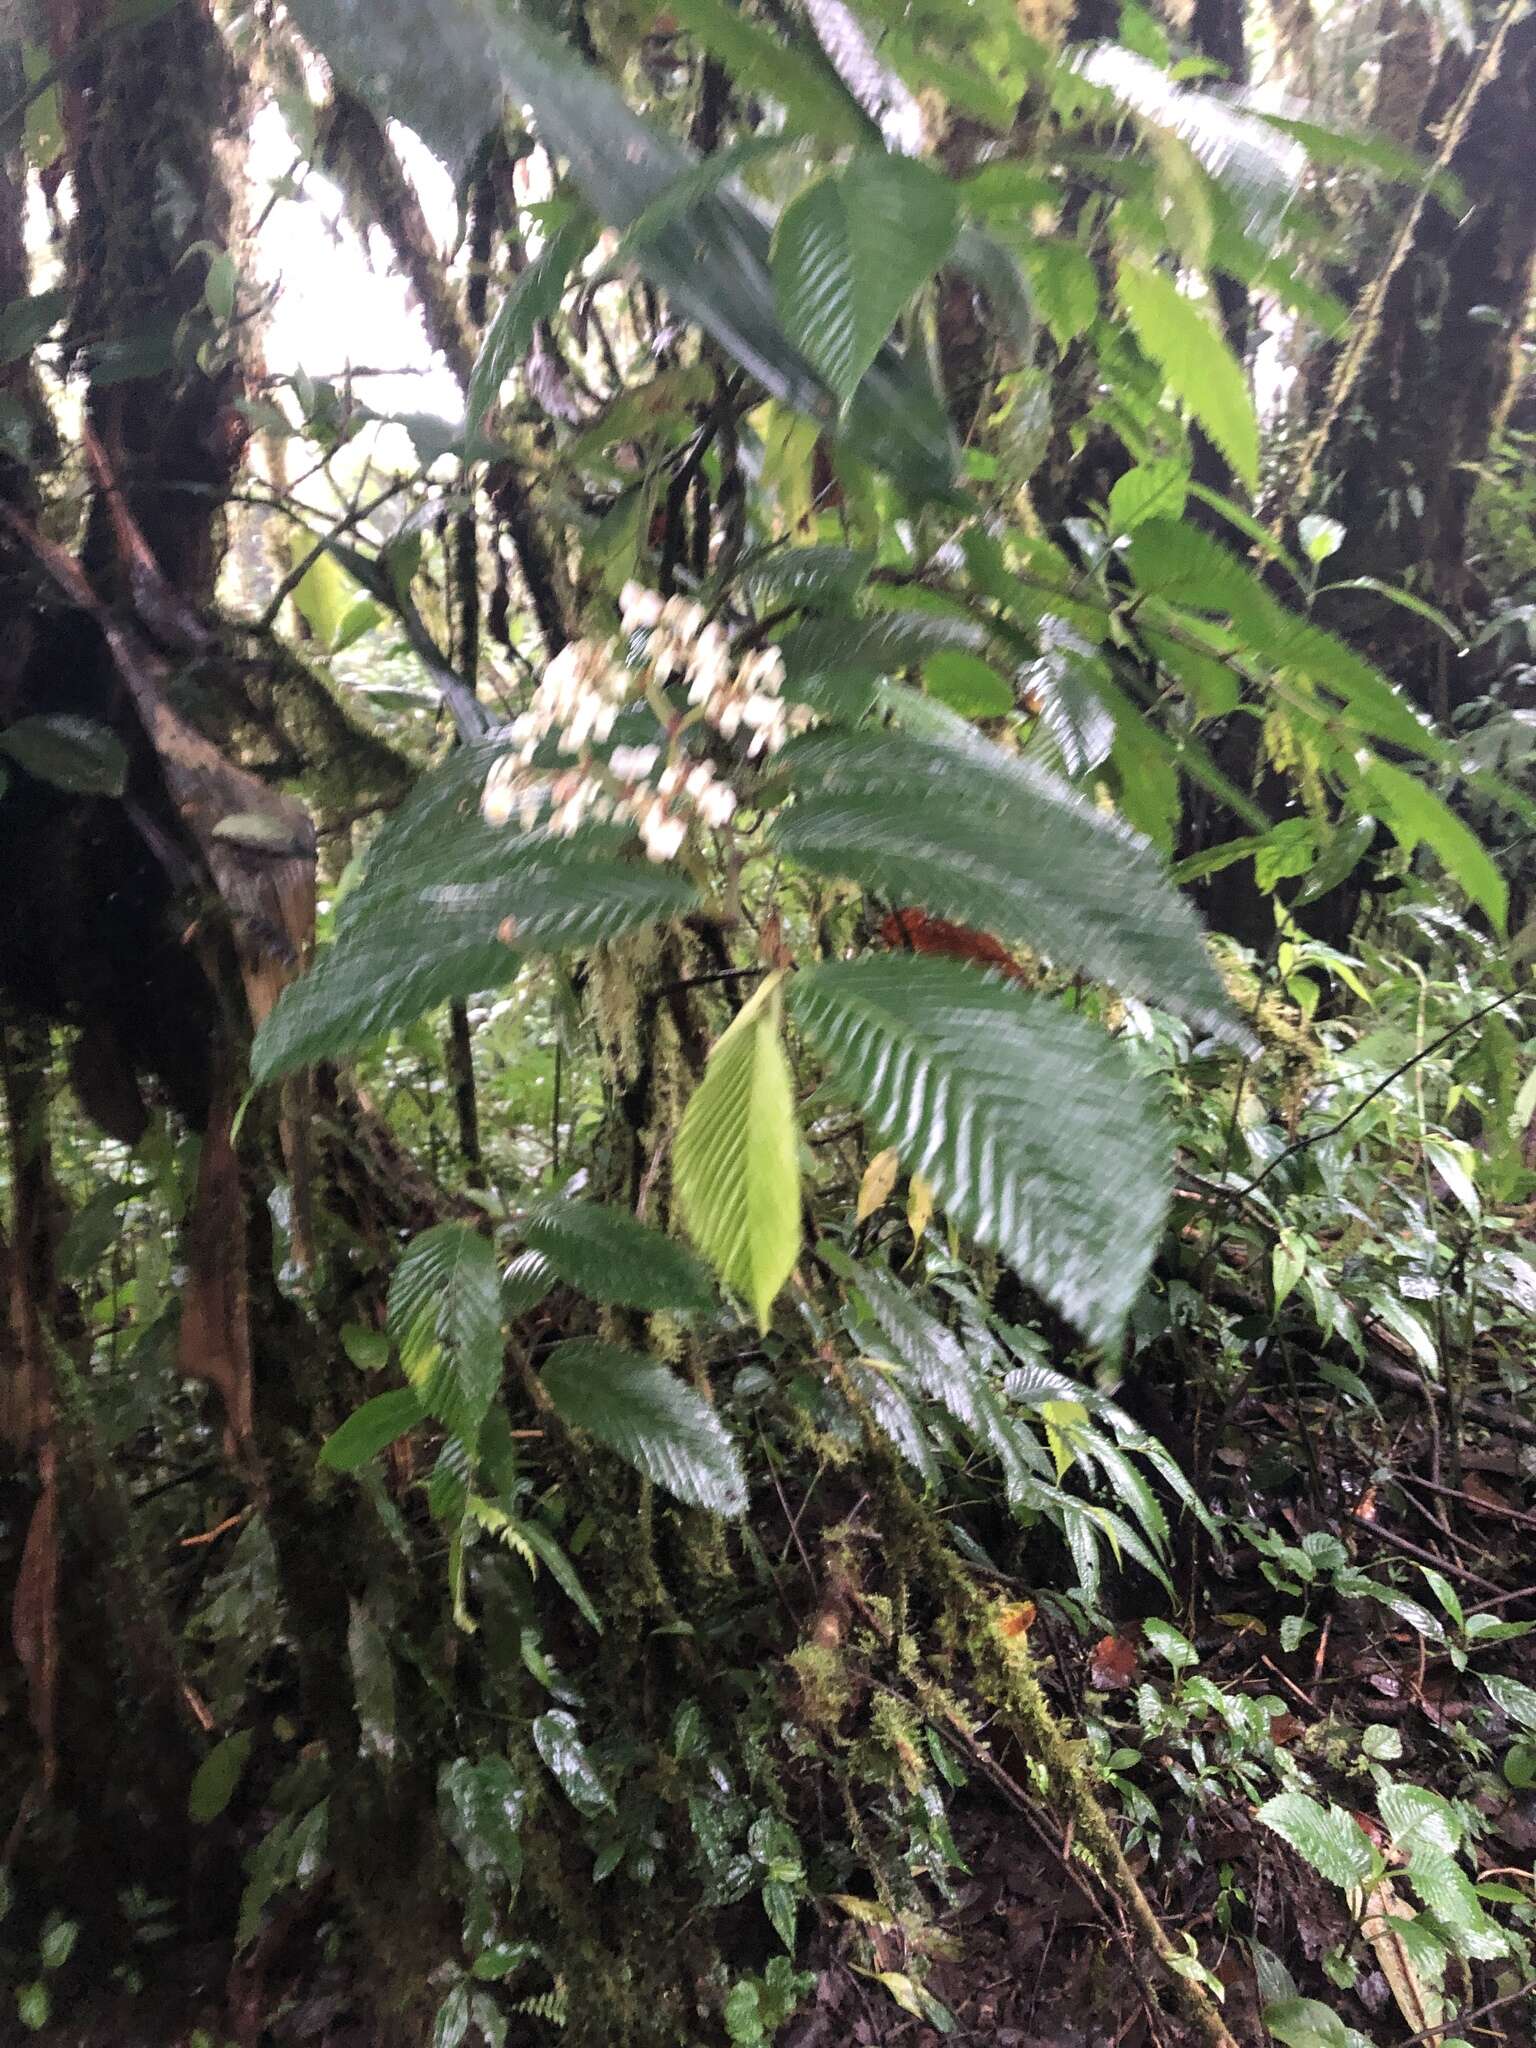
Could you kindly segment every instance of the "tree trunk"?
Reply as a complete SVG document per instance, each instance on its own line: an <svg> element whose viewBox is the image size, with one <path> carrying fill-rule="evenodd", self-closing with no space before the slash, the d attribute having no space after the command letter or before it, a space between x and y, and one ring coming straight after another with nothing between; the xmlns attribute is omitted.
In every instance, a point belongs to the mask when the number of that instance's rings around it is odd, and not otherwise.
<svg viewBox="0 0 1536 2048"><path fill-rule="evenodd" d="M1473 58L1454 48L1444 55L1424 113L1420 147L1429 155L1440 138L1445 167L1462 188L1463 212L1427 196L1409 215L1383 269L1359 300L1360 330L1342 356L1308 453L1311 508L1338 519L1347 530L1343 546L1328 565L1330 581L1369 576L1410 587L1455 614L1475 595L1465 560L1469 512L1478 469L1499 430L1513 392L1520 334L1536 270L1536 182L1530 177L1529 142L1536 116L1536 16L1503 25ZM1351 592L1324 601L1325 621L1357 642L1427 709L1443 718L1455 706L1457 691L1448 644L1432 625L1372 593Z"/></svg>

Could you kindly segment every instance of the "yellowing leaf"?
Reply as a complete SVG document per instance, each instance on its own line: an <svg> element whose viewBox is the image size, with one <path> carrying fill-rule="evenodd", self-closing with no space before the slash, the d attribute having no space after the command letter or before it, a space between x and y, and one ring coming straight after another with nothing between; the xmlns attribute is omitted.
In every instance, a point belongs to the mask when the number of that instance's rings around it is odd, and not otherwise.
<svg viewBox="0 0 1536 2048"><path fill-rule="evenodd" d="M933 1217L936 1197L932 1184L920 1174L914 1173L910 1179L908 1193L907 1220L915 1245L921 1242Z"/></svg>
<svg viewBox="0 0 1536 2048"><path fill-rule="evenodd" d="M1069 1400L1048 1400L1040 1404L1039 1412L1046 1431L1047 1441L1055 1464L1058 1483L1063 1478L1075 1460L1076 1450L1072 1440L1075 1429L1087 1422L1087 1410L1081 1403Z"/></svg>
<svg viewBox="0 0 1536 2048"><path fill-rule="evenodd" d="M1396 1922L1417 1919L1413 1907L1396 1895L1390 1880L1383 1879L1368 1895L1361 1924L1362 1935L1370 1943L1403 2019L1414 2032L1429 2034L1438 2027L1445 2014L1443 2001L1417 1968Z"/></svg>
<svg viewBox="0 0 1536 2048"><path fill-rule="evenodd" d="M750 1301L761 1331L767 1331L773 1301L794 1266L801 1238L799 1160L792 1077L781 1038L783 974L768 977L711 1052L703 1080L688 1104L673 1152L678 1199L688 1231L725 1283Z"/></svg>
<svg viewBox="0 0 1536 2048"><path fill-rule="evenodd" d="M863 1222L887 1202L893 1190L900 1171L900 1161L898 1151L892 1147L881 1151L872 1158L861 1180L855 1220Z"/></svg>
<svg viewBox="0 0 1536 2048"><path fill-rule="evenodd" d="M334 647L357 599L364 593L327 551L313 557L293 592L293 601L317 641L327 651ZM312 550L314 543L308 533L301 532L293 539L292 548L296 568Z"/></svg>

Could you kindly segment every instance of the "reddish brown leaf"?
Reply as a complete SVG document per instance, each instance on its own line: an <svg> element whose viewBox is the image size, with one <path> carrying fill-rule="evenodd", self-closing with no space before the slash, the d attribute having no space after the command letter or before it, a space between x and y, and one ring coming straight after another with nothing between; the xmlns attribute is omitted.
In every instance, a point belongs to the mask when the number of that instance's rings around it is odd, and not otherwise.
<svg viewBox="0 0 1536 2048"><path fill-rule="evenodd" d="M1091 1657L1089 1670L1090 1686L1099 1691L1127 1690L1135 1681L1140 1661L1136 1645L1123 1636L1107 1635L1096 1644Z"/></svg>
<svg viewBox="0 0 1536 2048"><path fill-rule="evenodd" d="M1004 1607L999 1614L998 1626L1000 1634L1012 1638L1026 1634L1033 1625L1037 1616L1036 1604L1028 1599Z"/></svg>
<svg viewBox="0 0 1536 2048"><path fill-rule="evenodd" d="M1027 977L1009 952L995 937L946 920L932 917L919 909L902 909L893 913L882 922L878 935L890 948L959 959L997 971L1010 980L1027 986Z"/></svg>

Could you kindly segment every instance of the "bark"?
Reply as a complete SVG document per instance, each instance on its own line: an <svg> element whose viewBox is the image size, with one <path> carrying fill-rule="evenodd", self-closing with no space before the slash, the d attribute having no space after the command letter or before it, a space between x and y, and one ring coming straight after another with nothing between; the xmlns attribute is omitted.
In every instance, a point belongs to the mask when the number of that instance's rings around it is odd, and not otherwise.
<svg viewBox="0 0 1536 2048"><path fill-rule="evenodd" d="M1472 59L1452 48L1444 55L1423 117L1422 147L1441 140L1441 160L1463 189L1465 208L1459 215L1428 196L1413 209L1373 286L1360 295L1357 336L1340 360L1329 399L1311 439L1301 501L1340 520L1347 530L1344 546L1328 567L1334 580L1366 575L1410 585L1454 614L1475 595L1466 565L1468 518L1477 470L1497 435L1513 392L1519 337L1536 272L1536 184L1529 175L1529 139L1536 116L1536 16L1514 21L1505 22ZM1444 716L1456 695L1442 639L1433 627L1377 597L1355 593L1329 601L1327 622L1348 634L1429 710Z"/></svg>

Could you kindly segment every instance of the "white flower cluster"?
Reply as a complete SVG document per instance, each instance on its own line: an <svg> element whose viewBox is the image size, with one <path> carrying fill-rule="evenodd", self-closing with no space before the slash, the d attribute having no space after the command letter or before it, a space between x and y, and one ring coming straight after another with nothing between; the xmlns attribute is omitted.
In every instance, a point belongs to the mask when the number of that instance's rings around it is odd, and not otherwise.
<svg viewBox="0 0 1536 2048"><path fill-rule="evenodd" d="M572 834L585 819L632 821L651 861L675 857L693 820L717 829L729 822L737 806L737 792L707 762L691 758L679 743L687 727L701 720L727 741L746 733L748 759L778 751L790 734L810 723L809 711L782 703L783 661L776 648L757 649L735 662L725 632L694 603L628 583L620 595L625 635L646 634L641 661L626 666L622 643L581 640L570 643L547 665L530 706L510 728L515 750L492 767L482 798L483 816L497 826L515 816L529 829L549 796L549 828L558 835ZM593 751L608 741L621 708L633 702L649 702L661 729L657 745L615 747L605 761ZM552 733L568 763L547 779L532 768L540 743ZM676 684L687 705L674 710L662 693Z"/></svg>

